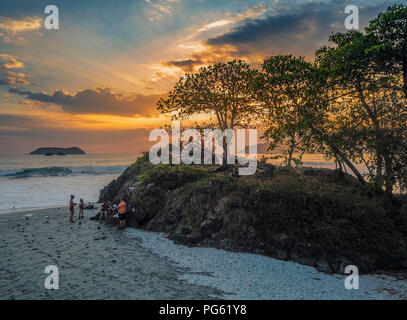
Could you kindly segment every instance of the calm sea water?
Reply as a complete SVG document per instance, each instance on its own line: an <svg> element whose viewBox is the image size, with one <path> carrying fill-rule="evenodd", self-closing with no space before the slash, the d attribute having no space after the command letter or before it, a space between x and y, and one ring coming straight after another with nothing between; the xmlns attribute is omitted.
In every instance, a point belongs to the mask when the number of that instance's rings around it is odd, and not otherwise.
<svg viewBox="0 0 407 320"><path fill-rule="evenodd" d="M139 155L133 154L131 155L68 155L64 156L24 155L0 155L0 212L5 210L67 205L70 193L76 195L76 200L83 198L85 202L93 202L98 200L99 191L111 181L119 176L130 164L134 163ZM321 167L335 169L335 163L323 159L322 155L304 155L304 166ZM273 160L272 163L277 164L282 160Z"/></svg>
<svg viewBox="0 0 407 320"><path fill-rule="evenodd" d="M76 195L77 200L83 198L85 202L98 201L99 191L113 179L117 178L130 164L134 163L139 155L132 155L68 155L64 156L24 155L0 155L0 210L10 209L33 208L51 206L67 205L70 193Z"/></svg>

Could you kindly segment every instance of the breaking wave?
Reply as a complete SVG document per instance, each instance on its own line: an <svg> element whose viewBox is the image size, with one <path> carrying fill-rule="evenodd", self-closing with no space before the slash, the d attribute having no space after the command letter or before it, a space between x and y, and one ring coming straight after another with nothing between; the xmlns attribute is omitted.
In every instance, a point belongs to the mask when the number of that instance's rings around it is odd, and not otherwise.
<svg viewBox="0 0 407 320"><path fill-rule="evenodd" d="M88 166L66 167L60 167L52 166L54 167L31 168L25 168L4 170L0 170L0 177L17 178L42 177L53 177L57 176L78 175L90 175L113 174L120 174L125 170L127 166L117 165L115 166Z"/></svg>

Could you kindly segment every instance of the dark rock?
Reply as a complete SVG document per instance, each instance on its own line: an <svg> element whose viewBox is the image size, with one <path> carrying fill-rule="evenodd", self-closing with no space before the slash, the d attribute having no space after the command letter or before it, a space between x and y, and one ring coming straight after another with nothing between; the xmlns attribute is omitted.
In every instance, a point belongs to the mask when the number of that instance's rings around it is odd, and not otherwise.
<svg viewBox="0 0 407 320"><path fill-rule="evenodd" d="M208 218L208 219L201 223L200 228L200 232L202 237L205 238L209 236L209 235L216 234L222 228L223 220L212 216Z"/></svg>
<svg viewBox="0 0 407 320"><path fill-rule="evenodd" d="M331 266L334 272L342 274L344 274L346 266L350 265L354 265L354 263L343 257L338 258L334 259L333 259L331 263ZM366 271L368 270L368 267L364 265L363 266L359 265L359 269L360 268Z"/></svg>
<svg viewBox="0 0 407 320"><path fill-rule="evenodd" d="M329 263L328 262L326 257L320 257L317 261L315 265L315 267L318 271L326 273L332 273L333 271Z"/></svg>
<svg viewBox="0 0 407 320"><path fill-rule="evenodd" d="M392 221L383 208L382 198L373 198L361 192L356 179L348 175L341 177L334 170L306 168L298 169L275 166L259 162L257 175L247 178L241 177L237 179L229 176L229 166L206 170L193 166L152 166L144 155L100 192L99 202L107 201L118 202L122 196L126 198L129 210L126 216L126 225L151 231L164 232L173 241L191 246L211 246L232 251L254 252L283 260L289 260L315 267L318 271L343 274L344 268L350 264L357 265L361 272L406 268L406 223ZM106 220L106 224L118 224L109 213ZM99 220L99 214L90 219Z"/></svg>

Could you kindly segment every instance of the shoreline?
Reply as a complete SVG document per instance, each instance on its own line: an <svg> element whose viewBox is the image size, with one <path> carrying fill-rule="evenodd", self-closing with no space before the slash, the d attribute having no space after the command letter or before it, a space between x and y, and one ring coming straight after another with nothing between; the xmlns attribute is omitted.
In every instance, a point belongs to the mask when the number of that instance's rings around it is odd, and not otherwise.
<svg viewBox="0 0 407 320"><path fill-rule="evenodd" d="M266 299L407 299L407 282L388 275L360 275L360 290L345 290L343 283L346 275L330 275L319 272L314 268L287 261L283 261L256 254L232 252L213 248L199 247L190 247L176 244L161 233L144 231L130 227L120 233L115 227L88 220L97 210L85 210L85 218L69 225L66 207L56 209L28 210L3 215L1 220L9 222L0 225L1 256L0 261L0 299ZM47 264L54 264L60 267L60 290L49 291L43 288L43 282L45 278L44 269Z"/></svg>
<svg viewBox="0 0 407 320"><path fill-rule="evenodd" d="M23 208L16 208L4 209L0 209L0 215L4 214L21 213L29 212L33 211L38 211L52 209L57 209L68 208L68 206L61 205L58 205L54 206L45 206L41 207Z"/></svg>

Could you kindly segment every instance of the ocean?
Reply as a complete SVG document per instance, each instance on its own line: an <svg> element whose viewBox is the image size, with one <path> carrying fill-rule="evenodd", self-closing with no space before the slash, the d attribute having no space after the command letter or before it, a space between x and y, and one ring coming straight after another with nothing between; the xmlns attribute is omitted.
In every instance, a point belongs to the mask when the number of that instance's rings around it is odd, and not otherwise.
<svg viewBox="0 0 407 320"><path fill-rule="evenodd" d="M74 194L78 202L81 197L85 202L94 202L98 200L99 191L112 180L118 177L130 164L134 163L139 155L132 154L130 155L67 155L63 156L25 155L0 155L0 212L10 211L10 209L21 209L68 205L69 195Z"/></svg>
<svg viewBox="0 0 407 320"><path fill-rule="evenodd" d="M77 202L81 197L85 202L94 202L98 200L99 191L111 181L119 176L130 164L134 163L140 154L132 154L128 155L68 155L64 156L24 155L0 155L0 213L16 209L38 208L67 205L70 194L75 194ZM320 167L334 169L336 165L331 161L327 161L320 155L310 155L303 155L304 166ZM366 172L365 167L358 165L362 172ZM282 160L271 160L275 164L279 164ZM259 154L258 159L263 155Z"/></svg>

